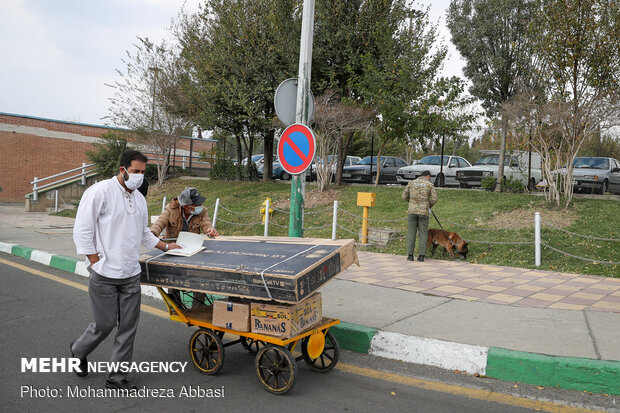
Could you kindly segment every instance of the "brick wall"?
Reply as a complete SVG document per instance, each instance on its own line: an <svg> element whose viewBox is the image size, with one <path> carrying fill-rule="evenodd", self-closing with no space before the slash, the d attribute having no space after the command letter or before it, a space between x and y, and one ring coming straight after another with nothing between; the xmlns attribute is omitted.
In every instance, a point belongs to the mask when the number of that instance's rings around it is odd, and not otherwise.
<svg viewBox="0 0 620 413"><path fill-rule="evenodd" d="M91 143L98 139L103 133L119 129L100 126L51 120L32 117L0 113L0 202L24 202L24 196L32 191L31 183L35 176L42 178L81 166L83 162L89 163L84 152L93 148ZM194 140L193 149L195 153L208 150L215 144L211 142ZM189 150L189 139L181 139L176 148Z"/></svg>

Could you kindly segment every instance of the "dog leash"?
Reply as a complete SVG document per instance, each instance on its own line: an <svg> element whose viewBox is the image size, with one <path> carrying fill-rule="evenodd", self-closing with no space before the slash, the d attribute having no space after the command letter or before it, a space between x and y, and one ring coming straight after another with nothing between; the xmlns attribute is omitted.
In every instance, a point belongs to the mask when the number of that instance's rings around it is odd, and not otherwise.
<svg viewBox="0 0 620 413"><path fill-rule="evenodd" d="M430 210L432 214L442 230L443 230L443 226L442 225L435 214L432 210L432 209Z"/></svg>

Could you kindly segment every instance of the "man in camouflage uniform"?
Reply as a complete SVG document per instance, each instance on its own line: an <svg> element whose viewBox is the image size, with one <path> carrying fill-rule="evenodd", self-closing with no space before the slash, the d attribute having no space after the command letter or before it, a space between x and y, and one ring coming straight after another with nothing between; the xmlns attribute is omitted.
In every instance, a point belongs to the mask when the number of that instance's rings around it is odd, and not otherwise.
<svg viewBox="0 0 620 413"><path fill-rule="evenodd" d="M402 198L409 203L408 209L407 260L414 261L413 257L416 237L416 234L419 230L419 254L418 261L424 261L424 257L426 253L426 247L428 236L429 212L430 208L436 203L438 198L434 186L430 181L431 175L429 171L424 171L421 176L414 180L409 182L402 195Z"/></svg>

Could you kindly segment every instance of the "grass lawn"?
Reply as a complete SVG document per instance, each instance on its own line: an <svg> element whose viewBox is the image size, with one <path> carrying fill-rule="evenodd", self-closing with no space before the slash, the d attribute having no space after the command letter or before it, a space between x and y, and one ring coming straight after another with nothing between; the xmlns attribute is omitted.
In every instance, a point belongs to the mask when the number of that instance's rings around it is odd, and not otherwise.
<svg viewBox="0 0 620 413"><path fill-rule="evenodd" d="M534 211L542 212L542 241L553 247L574 255L600 261L620 262L620 241L603 241L584 238L566 233L561 230L602 238L620 239L620 201L576 198L568 211L558 211L548 206L543 197L524 194L493 193L474 190L438 189L439 200L433 210L446 230L456 232L464 239L471 240L467 260L473 263L502 265L529 268L534 268ZM250 183L178 179L167 182L160 188L151 185L147 199L150 215L159 215L164 195L169 201L187 186L194 186L208 199L205 203L212 217L215 198L220 198L221 206L217 219L217 230L224 235L263 235L262 217L259 211L266 197L271 198L276 209L272 216L269 234L275 236L288 236L290 183ZM370 209L370 227L400 230L403 238L406 234L406 204L401 197L404 186L346 186L318 194L315 185L307 185L306 190L306 205L304 223L306 237L331 238L332 200L338 200L340 212L338 218L338 238L357 238L361 225L362 208L356 206L356 192L373 192L377 194L376 206ZM541 269L565 272L620 277L620 266L590 262L570 257L543 247ZM383 248L368 247L368 251L406 255L406 240L400 239ZM501 245L485 244L484 242L528 241L531 245ZM430 228L440 228L436 220L431 217ZM442 259L439 248L435 257Z"/></svg>

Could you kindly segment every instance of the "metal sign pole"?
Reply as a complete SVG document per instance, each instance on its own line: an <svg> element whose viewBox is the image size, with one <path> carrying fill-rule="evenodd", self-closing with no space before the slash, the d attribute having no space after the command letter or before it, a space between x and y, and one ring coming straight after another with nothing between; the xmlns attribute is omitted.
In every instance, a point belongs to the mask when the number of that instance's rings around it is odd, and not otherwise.
<svg viewBox="0 0 620 413"><path fill-rule="evenodd" d="M314 12L315 0L304 0L301 34L300 55L298 73L298 90L296 108L296 123L307 125L309 118L309 113L311 102L310 86L313 36ZM303 218L305 183L305 173L293 175L291 187L291 199L289 225L289 237L303 237Z"/></svg>

